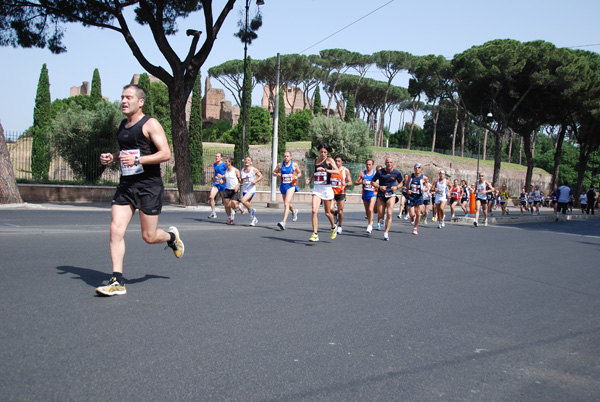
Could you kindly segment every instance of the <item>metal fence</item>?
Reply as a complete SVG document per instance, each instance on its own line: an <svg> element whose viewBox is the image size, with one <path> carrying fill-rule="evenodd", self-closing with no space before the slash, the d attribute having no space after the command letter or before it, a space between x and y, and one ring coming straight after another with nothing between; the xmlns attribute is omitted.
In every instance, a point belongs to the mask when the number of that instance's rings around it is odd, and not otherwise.
<svg viewBox="0 0 600 402"><path fill-rule="evenodd" d="M111 185L116 185L119 181L120 173L116 164L105 169L97 181L92 183L76 175L67 161L60 157L58 152L53 152L47 179L42 183L62 184ZM5 132L8 147L17 182L38 183L43 181L34 179L31 170L31 152L33 139L16 132ZM221 153L224 157L233 156L234 148L231 144L213 144L209 146L205 145L203 155L203 172L201 182L194 185L195 189L205 189L210 187L214 173L213 164L216 153ZM270 190L272 166L270 151L265 154L265 147L251 146L249 154L254 157L254 166L263 173L264 179L257 186L259 190ZM298 181L299 191L308 191L305 179L313 172L313 160L305 157L303 153L294 152L294 161L298 163L304 176ZM177 188L177 183L175 162L173 157L169 162L161 164L164 185L169 188ZM364 168L364 163L346 163L345 166L350 170L352 179L355 180ZM361 193L361 186L351 186L346 189L350 193ZM451 154L452 151L436 149L436 153ZM430 149L412 147L411 150L420 151L430 151ZM465 157L478 158L474 155L465 153Z"/></svg>

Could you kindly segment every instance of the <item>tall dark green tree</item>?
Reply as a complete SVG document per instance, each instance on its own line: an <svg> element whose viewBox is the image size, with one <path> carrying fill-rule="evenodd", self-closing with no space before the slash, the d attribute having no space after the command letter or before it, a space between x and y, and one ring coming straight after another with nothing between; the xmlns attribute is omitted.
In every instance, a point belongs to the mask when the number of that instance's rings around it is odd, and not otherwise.
<svg viewBox="0 0 600 402"><path fill-rule="evenodd" d="M154 102L154 98L152 94L151 87L151 83L149 77L147 73L142 73L139 78L138 82L138 86L140 86L146 93L146 98L143 109L144 113L150 116L155 117ZM197 75L200 76L200 73Z"/></svg>
<svg viewBox="0 0 600 402"><path fill-rule="evenodd" d="M194 86L192 96L189 125L188 131L189 135L190 154L193 184L202 184L203 164L202 128L202 99L201 76L199 73Z"/></svg>
<svg viewBox="0 0 600 402"><path fill-rule="evenodd" d="M279 92L278 129L278 160L282 160L284 154L286 150L287 134L287 120L285 104L285 98L283 90L280 87Z"/></svg>
<svg viewBox="0 0 600 402"><path fill-rule="evenodd" d="M50 111L51 103L49 75L46 64L43 64L38 83L34 111L32 131L33 138L31 156L31 170L33 179L38 180L42 179L47 181L51 158L48 134L51 120Z"/></svg>
<svg viewBox="0 0 600 402"><path fill-rule="evenodd" d="M348 122L355 118L355 107L354 96L350 95L347 100L345 112L344 117L344 122Z"/></svg>
<svg viewBox="0 0 600 402"><path fill-rule="evenodd" d="M100 77L99 70L96 68L93 73L91 90L90 99L90 103L93 109L98 102L102 100L101 80Z"/></svg>
<svg viewBox="0 0 600 402"><path fill-rule="evenodd" d="M315 90L313 112L315 116L323 114L322 113L322 103L320 93L320 88L318 85Z"/></svg>

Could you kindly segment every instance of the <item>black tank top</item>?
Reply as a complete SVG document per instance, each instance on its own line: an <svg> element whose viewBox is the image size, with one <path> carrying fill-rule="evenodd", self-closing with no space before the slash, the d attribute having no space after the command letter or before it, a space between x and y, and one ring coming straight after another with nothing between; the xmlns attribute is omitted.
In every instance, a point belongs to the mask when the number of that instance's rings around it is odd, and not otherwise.
<svg viewBox="0 0 600 402"><path fill-rule="evenodd" d="M130 127L126 128L127 119L123 120L120 125L117 134L117 139L119 144L120 150L127 150L140 149L140 156L155 154L158 150L154 143L143 134L142 127L151 117L145 114L137 123ZM144 164L142 173L126 176L121 175L119 187L132 187L136 188L143 187L162 185L160 164Z"/></svg>
<svg viewBox="0 0 600 402"><path fill-rule="evenodd" d="M315 165L314 182L316 184L331 184L331 173L327 173L322 171L320 172L316 170L320 167L322 167L326 169L330 169L329 165L327 163L327 159L325 159L321 164L317 165Z"/></svg>

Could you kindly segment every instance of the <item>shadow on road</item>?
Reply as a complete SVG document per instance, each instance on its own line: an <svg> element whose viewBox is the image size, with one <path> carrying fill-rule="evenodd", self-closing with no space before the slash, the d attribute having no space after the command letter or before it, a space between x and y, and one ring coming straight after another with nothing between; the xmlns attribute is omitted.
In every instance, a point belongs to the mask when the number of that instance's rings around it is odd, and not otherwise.
<svg viewBox="0 0 600 402"><path fill-rule="evenodd" d="M94 288L107 279L107 272L99 271L91 269L71 266L58 266L57 269L59 275L70 274L76 275L70 279L76 279L81 280L89 286L94 287ZM171 279L167 276L153 275L146 274L144 277L126 280L126 284L133 284L143 282L152 279Z"/></svg>

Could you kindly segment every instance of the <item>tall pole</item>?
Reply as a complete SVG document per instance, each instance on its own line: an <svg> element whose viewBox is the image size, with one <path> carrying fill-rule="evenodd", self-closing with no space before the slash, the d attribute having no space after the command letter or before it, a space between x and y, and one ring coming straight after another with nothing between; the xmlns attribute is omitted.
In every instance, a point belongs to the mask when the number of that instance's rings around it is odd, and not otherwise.
<svg viewBox="0 0 600 402"><path fill-rule="evenodd" d="M242 148L241 152L242 158L241 162L242 167L245 159L245 147L246 125L246 86L247 54L247 33L249 22L249 4L250 0L246 0L245 7L245 21L244 52L244 65L243 67L244 71L243 75L242 102Z"/></svg>
<svg viewBox="0 0 600 402"><path fill-rule="evenodd" d="M279 90L280 68L280 55L281 54L277 53L277 63L276 86L276 90L274 111L273 120L273 130L272 153L272 171L276 168L278 161L277 162L278 144L278 135L279 113ZM272 175L271 182L271 198L270 200L273 204L276 200L276 195L277 177Z"/></svg>

